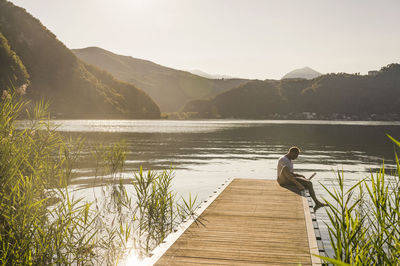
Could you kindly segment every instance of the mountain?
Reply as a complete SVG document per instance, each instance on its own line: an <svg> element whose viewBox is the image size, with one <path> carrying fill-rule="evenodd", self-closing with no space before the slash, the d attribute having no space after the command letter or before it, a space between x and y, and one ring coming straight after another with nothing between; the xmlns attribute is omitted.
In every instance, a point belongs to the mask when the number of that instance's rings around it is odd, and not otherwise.
<svg viewBox="0 0 400 266"><path fill-rule="evenodd" d="M80 59L86 62L109 72L119 79L133 84L143 90L151 96L160 107L161 111L166 112L174 112L178 111L189 101L197 99L202 99L211 98L222 92L250 81L243 79L224 79L214 80L195 75L188 72L165 67L149 61L121 55L115 54L109 51L96 47L87 47L89 48L77 49L72 50Z"/></svg>
<svg viewBox="0 0 400 266"><path fill-rule="evenodd" d="M308 67L303 67L305 68L296 69L284 75L282 78L283 79L301 78L306 79L313 79L322 75L322 74Z"/></svg>
<svg viewBox="0 0 400 266"><path fill-rule="evenodd" d="M293 79L253 81L220 94L210 100L202 100L192 101L186 104L183 111L194 114L191 117L206 118L235 118L278 119L367 119L396 120L400 119L400 64L391 64L384 67L374 75L354 75L342 73L323 75L312 80L302 79Z"/></svg>
<svg viewBox="0 0 400 266"><path fill-rule="evenodd" d="M28 78L30 83L26 97L33 100L38 100L43 98L52 102L50 111L58 118L160 118L160 109L148 95L131 84L117 80L110 74L93 66L89 65L78 59L75 55L35 18L21 8L5 0L0 0L0 54L1 58L0 65L1 72L0 81L1 90L9 89L11 82L14 87L27 82Z"/></svg>
<svg viewBox="0 0 400 266"><path fill-rule="evenodd" d="M13 51L9 45L8 41L0 31L0 88L8 88L13 86L18 87L26 83L29 83L29 75L26 69L18 55Z"/></svg>
<svg viewBox="0 0 400 266"><path fill-rule="evenodd" d="M210 74L200 70L197 69L193 70L189 70L187 71L195 75L196 75L210 79L233 79L234 77L227 75L214 74Z"/></svg>

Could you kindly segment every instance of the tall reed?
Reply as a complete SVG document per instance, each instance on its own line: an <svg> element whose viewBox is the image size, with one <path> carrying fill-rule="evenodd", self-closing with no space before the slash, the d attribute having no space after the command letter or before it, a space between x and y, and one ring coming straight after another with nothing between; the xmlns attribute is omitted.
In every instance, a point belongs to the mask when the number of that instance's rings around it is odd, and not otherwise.
<svg viewBox="0 0 400 266"><path fill-rule="evenodd" d="M168 234L172 232L175 226L176 226L186 219L190 217L196 218L194 211L198 206L196 203L197 197L192 199L190 195L187 201L182 196L178 202L176 199L176 194L171 190L171 186L174 175L172 169L159 172L153 172L149 171L146 175L141 167L133 180L133 184L137 197L137 206L139 221L139 232L140 238L138 243L142 247L139 249L144 251L143 255L149 255L149 252L162 242Z"/></svg>
<svg viewBox="0 0 400 266"><path fill-rule="evenodd" d="M9 91L7 96L0 103L0 203L0 260L2 264L46 265L51 264L87 264L95 254L92 252L94 244L91 236L96 232L91 219L90 204L71 200L68 193L64 188L67 184L74 156L65 152L68 148L61 135L57 133L48 120L48 104L41 102L37 103L33 111L29 115L31 119L28 128L16 131L14 123L20 113L27 105L16 92Z"/></svg>
<svg viewBox="0 0 400 266"><path fill-rule="evenodd" d="M325 200L328 205L327 213L329 218L330 223L328 227L331 244L335 255L331 258L323 258L327 261L339 265L400 265L400 172L399 159L395 151L396 170L390 176L385 170L384 164L376 174L362 180L346 191L343 186L345 181L343 174L339 173L337 180L338 186L332 190L324 187L333 200L332 202ZM390 136L388 136L396 145L400 147L400 143Z"/></svg>
<svg viewBox="0 0 400 266"><path fill-rule="evenodd" d="M122 141L106 147L98 145L93 155L97 165L95 173L101 180L108 178L108 183L101 182L101 195L97 195L93 203L81 198L76 199L69 185L75 165L80 157L80 152L84 146L84 142L81 138L67 139L55 129L49 119L48 104L42 101L38 102L33 110L28 112L29 124L24 130L16 130L15 122L21 112L27 108L28 104L15 89L4 91L0 104L0 264L5 265L13 264L26 265L116 265L126 254L132 243L143 248L143 254L148 254L151 249L163 240L176 224L182 220L182 213L191 214L196 206L192 201L177 201L171 189L173 170L159 172L149 171L146 177L141 168L139 174L132 174L129 178L135 189L134 193L128 192L124 184L122 174L126 158L126 146ZM144 192L140 187L151 190Z"/></svg>

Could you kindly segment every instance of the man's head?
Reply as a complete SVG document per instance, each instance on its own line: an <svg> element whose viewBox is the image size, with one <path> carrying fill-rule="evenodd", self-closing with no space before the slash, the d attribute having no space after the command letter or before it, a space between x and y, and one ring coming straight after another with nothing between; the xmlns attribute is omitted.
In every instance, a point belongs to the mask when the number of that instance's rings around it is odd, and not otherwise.
<svg viewBox="0 0 400 266"><path fill-rule="evenodd" d="M297 159L298 156L300 152L300 149L298 147L294 146L290 148L286 156L291 160L293 160Z"/></svg>

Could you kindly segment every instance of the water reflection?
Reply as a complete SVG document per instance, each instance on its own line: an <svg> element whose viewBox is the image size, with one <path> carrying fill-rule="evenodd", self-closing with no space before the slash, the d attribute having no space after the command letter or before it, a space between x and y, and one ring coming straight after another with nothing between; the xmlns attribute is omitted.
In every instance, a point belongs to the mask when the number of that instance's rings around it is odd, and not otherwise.
<svg viewBox="0 0 400 266"><path fill-rule="evenodd" d="M125 138L128 149L128 154L124 176L128 177L142 165L146 169L158 170L174 167L176 175L173 188L180 194L191 192L198 195L201 200L207 198L217 186L228 178L253 178L276 179L276 161L292 145L298 145L302 151L299 159L295 161L295 169L307 176L317 171L314 183L317 195L327 197L319 182L331 188L337 171L343 171L347 186L352 186L355 182L378 170L384 158L386 168L394 168L393 154L394 148L386 133L400 139L400 122L359 122L317 121L242 121L238 120L208 121L172 121L86 120L54 121L59 125L58 129L69 136L83 135L89 147L83 154L75 174L74 185L84 189L104 184L93 178L94 174L91 170L95 165L91 153L92 147L98 143L109 144ZM320 222L325 244L328 244L326 227ZM322 221L329 220L322 210L317 216Z"/></svg>
<svg viewBox="0 0 400 266"><path fill-rule="evenodd" d="M309 124L300 124L250 123L232 121L232 125L226 121L218 124L214 121L180 122L173 121L172 125L168 125L167 121L162 121L156 131L158 121L141 121L139 125L135 120L130 126L124 125L132 132L108 132L113 123L107 122L104 126L106 132L98 132L94 129L102 128L101 123L93 125L94 121L85 127L82 120L75 127L72 120L61 125L58 130L64 130L70 126L80 133L73 133L71 128L66 134L72 135L83 134L89 144L102 143L111 143L122 139L126 140L129 151L127 165L129 170L137 169L140 164L147 168L158 169L168 168L172 165L177 169L192 169L194 165L222 163L227 163L239 160L274 160L284 153L289 146L298 145L302 150L302 155L296 163L298 168L307 170L316 165L323 165L322 170L330 171L332 167L326 166L350 166L359 165L364 172L369 168L378 166L384 158L388 163L393 163L393 148L385 133L397 136L400 128L397 124L391 126L387 125ZM90 168L90 159L80 163L80 168ZM274 178L274 176L265 176L265 178ZM147 123L149 128L144 130ZM130 121L122 121L126 124Z"/></svg>

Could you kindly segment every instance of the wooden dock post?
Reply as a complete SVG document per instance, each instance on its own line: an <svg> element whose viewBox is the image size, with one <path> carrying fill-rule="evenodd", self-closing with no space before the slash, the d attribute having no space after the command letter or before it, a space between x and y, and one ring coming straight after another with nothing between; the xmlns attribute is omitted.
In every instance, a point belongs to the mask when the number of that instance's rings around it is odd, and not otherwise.
<svg viewBox="0 0 400 266"><path fill-rule="evenodd" d="M279 186L275 180L243 179L235 179L223 187L215 196L204 204L199 212L199 218L204 225L198 225L189 220L181 231L172 234L167 238L167 242L156 249L154 254L147 263L158 265L197 265L201 264L220 265L279 265L283 264L306 265L321 265L321 261L311 254L318 254L318 249L308 205L307 199Z"/></svg>

